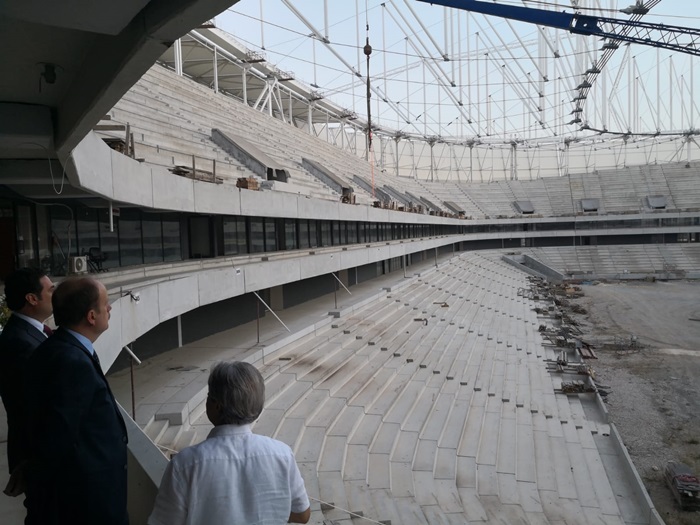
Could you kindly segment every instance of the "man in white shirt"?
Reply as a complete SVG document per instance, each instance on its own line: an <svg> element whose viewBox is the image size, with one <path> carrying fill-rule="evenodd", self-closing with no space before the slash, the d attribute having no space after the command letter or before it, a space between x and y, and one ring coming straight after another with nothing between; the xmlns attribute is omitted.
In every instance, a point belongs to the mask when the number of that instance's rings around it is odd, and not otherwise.
<svg viewBox="0 0 700 525"><path fill-rule="evenodd" d="M223 523L253 525L277 525L283 523L307 523L310 517L310 507L303 481L290 447L277 440L252 433L251 425L262 412L265 396L264 379L255 367L245 362L221 362L212 369L209 379L209 392L206 404L207 416L215 427L204 442L184 449L173 458L165 471L153 511L148 521L148 525L205 525Z"/></svg>

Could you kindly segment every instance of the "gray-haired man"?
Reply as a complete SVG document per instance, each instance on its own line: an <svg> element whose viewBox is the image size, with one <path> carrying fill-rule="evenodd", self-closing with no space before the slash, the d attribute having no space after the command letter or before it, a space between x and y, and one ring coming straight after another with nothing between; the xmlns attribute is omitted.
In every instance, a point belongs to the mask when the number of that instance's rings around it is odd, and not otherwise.
<svg viewBox="0 0 700 525"><path fill-rule="evenodd" d="M211 372L206 406L207 416L215 427L203 443L184 449L173 458L165 471L153 511L148 521L149 525L187 525L224 523L251 524L307 523L310 517L310 507L303 481L291 450L286 444L268 437L253 434L250 426L259 416L263 409L265 394L264 379L255 367L245 362L224 362L216 365Z"/></svg>

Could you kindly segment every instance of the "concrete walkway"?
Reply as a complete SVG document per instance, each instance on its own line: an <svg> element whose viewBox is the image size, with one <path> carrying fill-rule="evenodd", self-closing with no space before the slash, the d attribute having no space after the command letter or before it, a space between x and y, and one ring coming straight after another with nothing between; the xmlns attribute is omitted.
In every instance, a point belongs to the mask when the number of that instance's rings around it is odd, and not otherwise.
<svg viewBox="0 0 700 525"><path fill-rule="evenodd" d="M349 288L352 295L341 288L337 293L337 303L333 293L282 311L276 312L291 331L289 333L270 312L260 320L260 343L258 343L258 327L255 321L219 333L148 359L134 367L134 398L136 409L136 421L144 426L152 415L153 409L144 406L167 400L180 390L207 375L211 364L224 360L243 359L289 335L304 330L309 326L328 317L331 310L348 308L381 292L383 288L395 286L406 281L401 270ZM132 413L131 376L129 368L108 374L109 382L117 399L128 412ZM409 267L407 276L434 269L436 263L432 260ZM446 261L450 256L439 257L439 263Z"/></svg>

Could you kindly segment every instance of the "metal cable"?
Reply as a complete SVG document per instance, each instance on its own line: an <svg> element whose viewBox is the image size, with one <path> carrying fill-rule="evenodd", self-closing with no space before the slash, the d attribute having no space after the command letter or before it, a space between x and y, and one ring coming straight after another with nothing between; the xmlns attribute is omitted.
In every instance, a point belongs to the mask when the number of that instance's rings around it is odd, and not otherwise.
<svg viewBox="0 0 700 525"><path fill-rule="evenodd" d="M331 507L336 509L347 513L353 517L359 518L374 524L380 525L384 525L384 523L366 517L358 514L346 509L337 506L331 503L326 502L319 499L315 498L309 496L309 499Z"/></svg>

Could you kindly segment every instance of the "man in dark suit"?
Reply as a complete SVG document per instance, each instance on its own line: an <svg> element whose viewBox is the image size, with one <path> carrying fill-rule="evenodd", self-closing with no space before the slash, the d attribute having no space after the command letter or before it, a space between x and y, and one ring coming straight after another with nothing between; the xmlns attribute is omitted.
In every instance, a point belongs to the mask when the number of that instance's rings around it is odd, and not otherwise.
<svg viewBox="0 0 700 525"><path fill-rule="evenodd" d="M30 268L22 268L9 275L5 281L5 292L7 306L13 312L0 335L0 393L7 415L8 433L7 450L9 470L12 475L5 491L6 495L17 496L24 492L24 484L19 467L27 456L26 442L22 437L27 412L23 387L23 378L28 360L38 345L46 340L49 330L43 323L52 313L51 299L54 285L49 277L39 270Z"/></svg>
<svg viewBox="0 0 700 525"><path fill-rule="evenodd" d="M50 338L36 349L29 363L33 374L27 376L26 386L31 410L27 428L32 453L27 471L28 513L25 524L126 525L128 521L126 506L127 476L127 434L124 422L94 350L93 343L108 328L111 308L105 286L91 278L68 278L59 284L53 295L54 319L59 328Z"/></svg>

